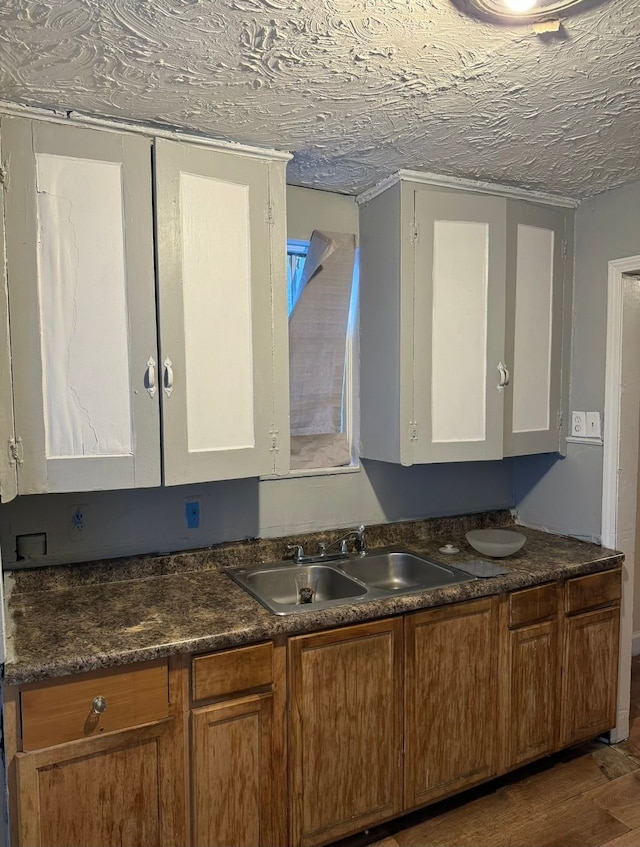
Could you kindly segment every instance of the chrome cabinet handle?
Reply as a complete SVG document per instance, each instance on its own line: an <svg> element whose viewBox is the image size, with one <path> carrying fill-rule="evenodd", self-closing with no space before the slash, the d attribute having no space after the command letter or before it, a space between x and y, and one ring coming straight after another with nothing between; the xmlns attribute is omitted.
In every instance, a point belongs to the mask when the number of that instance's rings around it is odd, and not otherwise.
<svg viewBox="0 0 640 847"><path fill-rule="evenodd" d="M507 367L500 361L497 366L499 374L499 382L497 386L498 390L502 390L509 385L510 381L510 373Z"/></svg>
<svg viewBox="0 0 640 847"><path fill-rule="evenodd" d="M156 362L151 356L146 364L147 364L146 381L146 390L152 398L157 393L156 375Z"/></svg>
<svg viewBox="0 0 640 847"><path fill-rule="evenodd" d="M106 699L102 696L98 696L94 698L92 705L92 715L99 715L105 712L107 707Z"/></svg>
<svg viewBox="0 0 640 847"><path fill-rule="evenodd" d="M170 396L173 390L174 376L172 367L172 363L168 356L166 357L163 363L165 373L164 374L164 390L167 396Z"/></svg>

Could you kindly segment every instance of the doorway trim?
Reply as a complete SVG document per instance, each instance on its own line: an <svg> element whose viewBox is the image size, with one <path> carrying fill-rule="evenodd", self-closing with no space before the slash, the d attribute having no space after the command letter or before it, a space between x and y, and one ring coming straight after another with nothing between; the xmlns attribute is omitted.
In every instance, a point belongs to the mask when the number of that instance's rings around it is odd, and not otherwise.
<svg viewBox="0 0 640 847"><path fill-rule="evenodd" d="M604 419L606 428L603 451L603 477L601 541L604 546L624 552L620 637L620 656L618 690L618 707L616 727L611 733L611 740L615 742L628 737L633 627L634 553L635 544L638 473L638 447L640 432L638 409L640 401L640 384L624 385L623 332L624 302L625 298L624 281L625 275L640 272L640 255L608 262L607 319ZM622 467L620 455L624 452L628 471Z"/></svg>

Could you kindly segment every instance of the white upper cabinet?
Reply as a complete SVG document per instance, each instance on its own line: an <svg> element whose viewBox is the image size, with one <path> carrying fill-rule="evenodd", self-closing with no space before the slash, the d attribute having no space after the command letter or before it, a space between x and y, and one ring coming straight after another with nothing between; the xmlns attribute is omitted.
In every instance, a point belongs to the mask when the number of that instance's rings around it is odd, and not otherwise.
<svg viewBox="0 0 640 847"><path fill-rule="evenodd" d="M565 210L470 191L435 187L402 179L361 205L361 352L362 456L405 464L498 459L510 455L559 450L560 436L563 287L565 267Z"/></svg>
<svg viewBox="0 0 640 847"><path fill-rule="evenodd" d="M559 437L564 433L558 422L563 410L561 401L563 392L562 381L563 297L566 272L571 273L568 246L570 242L566 210L510 199L507 203L507 297L505 361L509 363L510 373L509 389L504 391L505 411L505 429L504 452L506 456L550 452L559 450Z"/></svg>
<svg viewBox="0 0 640 847"><path fill-rule="evenodd" d="M221 152L215 148L150 139L143 136L3 117L1 123L5 187L6 253L10 347L5 342L5 324L0 324L0 358L12 366L14 421L0 415L0 434L8 440L0 490L3 501L18 493L114 489L207 481L288 470L288 385L286 339L286 258L284 161L271 161L270 156ZM154 244L152 145L156 145L155 176L156 239ZM11 409L11 389L3 376L0 391Z"/></svg>
<svg viewBox="0 0 640 847"><path fill-rule="evenodd" d="M254 476L280 471L279 463L288 459L287 393L281 394L276 408L276 368L287 368L286 358L273 349L276 332L286 338L285 274L286 238L280 222L284 221L284 164L159 139L154 146L157 213L157 258L161 351L164 482L170 484Z"/></svg>
<svg viewBox="0 0 640 847"><path fill-rule="evenodd" d="M505 263L505 207L502 199L486 196L464 196L459 193L418 189L414 193L416 228L414 238L414 341L413 462L418 463L502 458L503 416L502 399L498 389L501 363L504 357Z"/></svg>
<svg viewBox="0 0 640 847"><path fill-rule="evenodd" d="M2 151L7 173L5 194L7 263L18 486L19 493L59 492L160 485L157 379L150 142L144 138L2 117Z"/></svg>

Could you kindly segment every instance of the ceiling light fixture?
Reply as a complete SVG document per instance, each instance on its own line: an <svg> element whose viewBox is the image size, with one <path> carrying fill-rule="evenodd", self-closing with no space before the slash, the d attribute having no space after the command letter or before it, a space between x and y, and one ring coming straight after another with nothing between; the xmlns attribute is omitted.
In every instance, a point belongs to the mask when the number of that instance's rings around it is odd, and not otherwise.
<svg viewBox="0 0 640 847"><path fill-rule="evenodd" d="M551 18L561 12L565 12L579 5L584 6L595 5L587 0L453 0L456 6L464 11L477 17L507 23L528 23Z"/></svg>

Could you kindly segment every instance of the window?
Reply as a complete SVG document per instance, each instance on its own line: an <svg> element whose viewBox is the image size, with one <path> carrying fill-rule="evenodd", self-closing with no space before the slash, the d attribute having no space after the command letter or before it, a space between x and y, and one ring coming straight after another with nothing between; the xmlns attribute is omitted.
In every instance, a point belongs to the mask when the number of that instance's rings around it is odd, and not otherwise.
<svg viewBox="0 0 640 847"><path fill-rule="evenodd" d="M291 435L291 470L326 469L354 465L358 460L353 446L357 442L356 389L358 268L358 258L354 235L314 231L310 242L288 240L288 287Z"/></svg>

